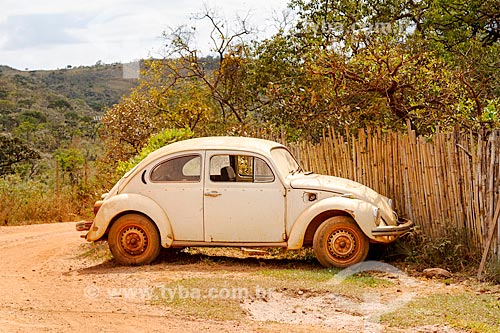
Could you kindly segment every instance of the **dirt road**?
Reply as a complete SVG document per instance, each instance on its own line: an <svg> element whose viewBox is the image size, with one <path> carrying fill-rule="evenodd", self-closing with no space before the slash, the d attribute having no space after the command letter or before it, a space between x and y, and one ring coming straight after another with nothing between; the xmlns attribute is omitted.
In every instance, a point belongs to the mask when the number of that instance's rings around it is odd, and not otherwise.
<svg viewBox="0 0 500 333"><path fill-rule="evenodd" d="M61 223L0 228L0 250L2 254L0 276L0 332L74 332L78 331L131 332L151 331L162 332L226 331L240 331L241 327L231 327L231 323L223 323L189 320L176 318L170 315L167 307L146 305L143 298L135 300L105 297L96 297L95 291L106 287L115 288L121 285L151 285L159 274L152 267L119 267L112 265L96 265L76 256L82 253L81 244L86 242L75 232L74 223Z"/></svg>
<svg viewBox="0 0 500 333"><path fill-rule="evenodd" d="M280 323L270 318L271 322L260 322L250 315L245 319L220 321L206 320L174 314L168 306L160 304L150 304L140 297L131 298L110 294L109 289L161 285L169 275L175 275L179 278L200 274L200 266L188 265L180 271L164 262L149 266L137 267L122 267L115 264L113 260L105 259L99 262L80 256L85 252L84 241L75 230L74 223L60 223L11 227L0 227L0 250L2 254L0 276L0 332L73 332L78 331L133 332L197 332L201 331L216 332L267 332L276 331L303 332L317 331L331 332L333 327L337 327L336 332L356 330L362 318L354 319L352 328L345 321L345 317L338 317L339 325L329 319L328 325L301 323ZM267 316L274 307L279 314L281 306L286 305L289 300L278 300L276 304L268 303L269 310L264 311ZM379 327L375 327L375 331L385 331Z"/></svg>

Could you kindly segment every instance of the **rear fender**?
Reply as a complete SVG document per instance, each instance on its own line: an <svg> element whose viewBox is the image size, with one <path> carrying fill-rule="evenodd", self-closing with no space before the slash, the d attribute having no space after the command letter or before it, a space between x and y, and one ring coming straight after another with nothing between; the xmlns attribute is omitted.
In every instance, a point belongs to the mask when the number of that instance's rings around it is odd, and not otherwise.
<svg viewBox="0 0 500 333"><path fill-rule="evenodd" d="M104 236L110 224L117 216L122 215L127 212L134 212L141 213L151 219L156 225L160 233L161 243L162 247L170 247L173 241L173 231L168 217L164 211L156 202L149 198L139 194L122 193L103 201L102 205L94 219L92 227L86 236L87 241L94 241L98 240Z"/></svg>

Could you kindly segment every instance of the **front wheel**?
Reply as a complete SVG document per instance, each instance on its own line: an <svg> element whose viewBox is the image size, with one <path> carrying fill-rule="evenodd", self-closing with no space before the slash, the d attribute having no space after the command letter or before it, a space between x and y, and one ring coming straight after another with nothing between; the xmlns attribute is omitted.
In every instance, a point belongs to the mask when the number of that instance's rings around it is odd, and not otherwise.
<svg viewBox="0 0 500 333"><path fill-rule="evenodd" d="M368 253L369 247L369 241L352 218L347 216L336 216L328 219L319 226L315 233L313 241L313 249L318 260L324 267L331 267L333 266L343 268L364 261Z"/></svg>
<svg viewBox="0 0 500 333"><path fill-rule="evenodd" d="M151 220L144 216L139 214L127 214L117 219L111 227L108 237L108 242L110 250L116 261L123 265L138 265L149 264L158 257L161 247L159 234L155 226Z"/></svg>

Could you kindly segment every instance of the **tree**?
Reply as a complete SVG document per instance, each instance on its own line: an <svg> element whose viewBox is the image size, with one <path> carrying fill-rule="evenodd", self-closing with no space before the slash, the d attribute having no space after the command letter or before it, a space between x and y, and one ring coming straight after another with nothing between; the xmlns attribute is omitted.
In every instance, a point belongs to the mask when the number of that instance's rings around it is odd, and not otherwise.
<svg viewBox="0 0 500 333"><path fill-rule="evenodd" d="M108 162L113 164L119 161L126 160L138 153L151 134L159 131L162 127L168 125L159 117L155 117L148 101L142 99L136 91L129 97L123 98L121 102L113 106L105 115L102 120L102 126L100 129L100 134L106 149L106 158Z"/></svg>
<svg viewBox="0 0 500 333"><path fill-rule="evenodd" d="M213 11L206 8L203 12L197 15L195 19L208 21L211 28L209 35L212 45L211 51L217 54L218 65L214 70L209 70L207 62L200 58L200 53L192 44L194 33L194 28L188 29L184 26L179 27L168 34L164 34L169 46L168 55L177 59L176 63L170 62L164 62L172 76L174 82L189 79L196 79L210 95L218 109L218 113L223 123L243 125L249 120L247 116L265 104L254 92L247 89L249 60L249 47L244 38L252 33L245 18L239 19L236 29L230 30L230 25L226 20L222 19Z"/></svg>
<svg viewBox="0 0 500 333"><path fill-rule="evenodd" d="M282 31L259 45L256 58L266 74L261 75L260 90L265 89L271 103L262 110L262 118L283 124L288 128L317 137L325 126L332 126L337 129L371 126L382 127L404 127L408 120L423 134L433 131L438 124L444 127L458 124L474 128L486 110L485 105L489 105L488 114L495 108L498 92L499 61L497 44L485 45L473 40L456 47L451 36L466 36L459 28L455 29L455 16L447 18L448 37L438 40L437 13L446 9L448 4L456 3L454 10L466 21L468 6L458 6L458 1L368 0L363 2L334 0L294 0L289 4L296 12L298 18L294 27ZM477 34L468 36L462 41L479 36L491 36L491 26L489 34L483 28L492 24L491 16L476 28Z"/></svg>
<svg viewBox="0 0 500 333"><path fill-rule="evenodd" d="M137 154L150 136L165 129L188 129L198 135L205 135L225 133L229 130L241 131L252 119L249 115L264 104L248 87L248 63L247 48L242 38L251 32L246 26L245 19L241 20L238 28L234 31L230 30L227 22L221 19L212 11L206 10L195 19L207 20L212 28L209 35L213 43L213 51L217 53L217 58L209 57L200 57L198 50L191 44L194 31L183 26L172 30L170 34L166 34L168 58L161 60L150 60L145 62L145 69L142 73L139 86L133 91L131 95L109 109L102 121L103 125L100 132L104 141L109 161L124 161Z"/></svg>
<svg viewBox="0 0 500 333"><path fill-rule="evenodd" d="M76 148L68 148L64 149L58 149L54 155L63 173L63 181L66 175L68 175L70 183L75 186L79 182L80 178L80 172L83 167L85 162L84 157L82 151Z"/></svg>
<svg viewBox="0 0 500 333"><path fill-rule="evenodd" d="M4 135L0 135L0 175L8 174L14 172L14 165L25 162L31 162L40 158L39 153L32 149L27 145L23 143L20 139L16 138L11 138Z"/></svg>
<svg viewBox="0 0 500 333"><path fill-rule="evenodd" d="M49 98L48 108L56 109L60 111L63 111L69 109L73 109L73 108L69 102L64 99L60 98L51 98L50 100Z"/></svg>
<svg viewBox="0 0 500 333"><path fill-rule="evenodd" d="M415 48L409 45L394 41L390 35L385 39L371 40L353 56L349 59L335 52L325 52L324 56L314 65L313 70L317 74L330 76L334 87L343 95L343 99L351 109L363 110L365 118L370 119L371 125L379 125L385 127L399 127L410 121L413 127L422 133L430 132L437 126L445 127L455 122L459 118L469 119L472 115L458 112L455 107L465 90L459 83L456 72L443 61L436 57L433 52ZM363 127L370 124L360 122Z"/></svg>
<svg viewBox="0 0 500 333"><path fill-rule="evenodd" d="M448 48L452 49L457 45L476 38L481 41L483 46L490 46L500 41L500 17L499 13L500 1L496 0L471 0L467 1L459 0L428 0L423 2L425 9L421 17L420 30L423 34L431 33L429 37L438 40Z"/></svg>
<svg viewBox="0 0 500 333"><path fill-rule="evenodd" d="M498 99L500 95L500 56L500 17L498 9L500 5L500 0L488 0L484 1L474 0L470 1L454 0L427 0L428 5L422 17L421 28L417 33L417 37L429 41L429 48L434 50L450 65L455 67L460 73L457 78L465 88L466 104L471 101L472 110L477 119L482 118L491 100Z"/></svg>

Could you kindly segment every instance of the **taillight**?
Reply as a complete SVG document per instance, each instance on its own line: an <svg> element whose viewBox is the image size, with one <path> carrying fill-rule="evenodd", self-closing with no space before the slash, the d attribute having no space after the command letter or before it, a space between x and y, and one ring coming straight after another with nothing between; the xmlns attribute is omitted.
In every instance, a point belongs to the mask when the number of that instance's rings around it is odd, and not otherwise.
<svg viewBox="0 0 500 333"><path fill-rule="evenodd" d="M103 203L103 201L101 200L97 201L96 201L93 208L94 212L94 216L97 215L98 212Z"/></svg>

